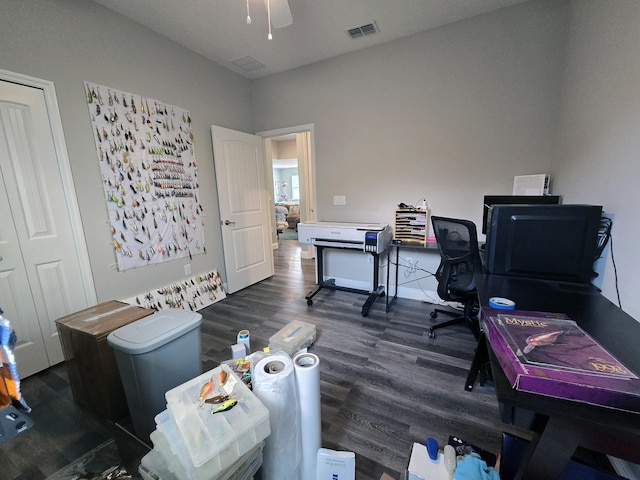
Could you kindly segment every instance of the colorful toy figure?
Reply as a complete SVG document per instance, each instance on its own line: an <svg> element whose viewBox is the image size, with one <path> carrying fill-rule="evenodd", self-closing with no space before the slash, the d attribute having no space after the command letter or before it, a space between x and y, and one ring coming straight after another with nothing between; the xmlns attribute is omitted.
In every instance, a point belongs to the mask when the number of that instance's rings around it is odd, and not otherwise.
<svg viewBox="0 0 640 480"><path fill-rule="evenodd" d="M237 400L233 399L229 399L217 407L214 407L211 412L211 414L214 414L230 410L232 408L237 404Z"/></svg>

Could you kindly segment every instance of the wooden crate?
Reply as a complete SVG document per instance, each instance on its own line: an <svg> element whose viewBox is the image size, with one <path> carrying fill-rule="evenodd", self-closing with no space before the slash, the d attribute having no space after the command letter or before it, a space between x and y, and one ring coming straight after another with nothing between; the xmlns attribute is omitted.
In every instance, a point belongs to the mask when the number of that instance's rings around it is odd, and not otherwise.
<svg viewBox="0 0 640 480"><path fill-rule="evenodd" d="M143 308L112 300L63 317L56 320L56 324L68 369L71 390L75 401L97 415L114 422L128 415L129 413L124 390L113 350L107 343L108 334L123 326L152 314L153 310Z"/></svg>
<svg viewBox="0 0 640 480"><path fill-rule="evenodd" d="M414 209L397 209L395 212L394 239L399 240L404 244L426 244L428 233L428 226L429 214L428 210Z"/></svg>

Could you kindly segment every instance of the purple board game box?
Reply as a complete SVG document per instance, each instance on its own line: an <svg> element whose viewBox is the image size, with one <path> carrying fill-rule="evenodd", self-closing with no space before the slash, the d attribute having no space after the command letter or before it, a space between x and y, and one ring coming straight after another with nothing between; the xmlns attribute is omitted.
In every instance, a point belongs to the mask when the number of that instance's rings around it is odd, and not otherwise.
<svg viewBox="0 0 640 480"><path fill-rule="evenodd" d="M517 390L636 412L640 412L640 378L630 370L564 314L555 313L490 309L482 308L482 314L485 334L502 368L513 387Z"/></svg>

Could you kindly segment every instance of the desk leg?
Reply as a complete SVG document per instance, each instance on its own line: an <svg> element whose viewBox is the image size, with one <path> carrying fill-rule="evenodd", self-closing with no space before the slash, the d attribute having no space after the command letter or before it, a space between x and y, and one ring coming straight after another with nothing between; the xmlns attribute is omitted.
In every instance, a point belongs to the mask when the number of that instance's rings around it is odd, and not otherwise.
<svg viewBox="0 0 640 480"><path fill-rule="evenodd" d="M399 252L399 248L397 245L394 249L396 253L395 257L395 261L394 276L395 274L394 292L391 296L390 278L390 274L391 260L392 252L391 254L392 247L388 247L387 252L387 272L386 295L386 314L390 311L392 305L397 300L398 290L398 272Z"/></svg>
<svg viewBox="0 0 640 480"><path fill-rule="evenodd" d="M390 304L389 300L391 296L390 293L389 283L390 277L390 269L391 261L390 263L391 255L391 247L387 248L387 258L386 281L386 293L387 293L385 301L385 312L388 313L390 309Z"/></svg>
<svg viewBox="0 0 640 480"><path fill-rule="evenodd" d="M478 341L478 343L471 366L469 370L465 386L465 390L472 391L476 380L481 372L483 365L489 362L488 349L484 332L481 332Z"/></svg>
<svg viewBox="0 0 640 480"><path fill-rule="evenodd" d="M534 439L530 445L525 459L520 466L515 480L534 480L559 478L573 455L579 443L580 437L580 427L574 423L554 417L550 417L541 435Z"/></svg>

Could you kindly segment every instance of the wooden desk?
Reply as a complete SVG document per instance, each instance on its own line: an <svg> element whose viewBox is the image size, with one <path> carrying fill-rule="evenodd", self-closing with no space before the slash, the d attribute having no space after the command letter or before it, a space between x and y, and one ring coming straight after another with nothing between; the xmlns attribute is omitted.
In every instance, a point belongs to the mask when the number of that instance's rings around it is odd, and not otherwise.
<svg viewBox="0 0 640 480"><path fill-rule="evenodd" d="M619 457L640 464L640 414L606 407L519 391L511 386L489 345L488 353L501 412L502 421L533 430L536 434L530 445L526 458L516 478L529 479L558 478L578 446ZM477 278L477 288L481 307L487 307L489 297L504 297L514 301L518 310L542 311L564 313L574 320L604 347L637 374L640 374L640 323L628 315L604 297L592 286L513 277L479 274Z"/></svg>

